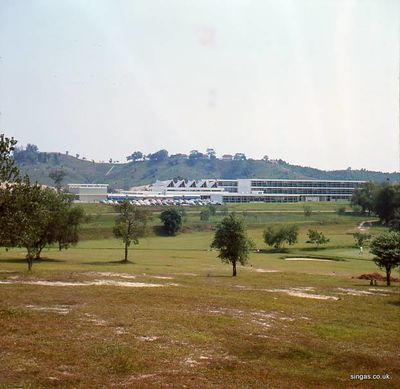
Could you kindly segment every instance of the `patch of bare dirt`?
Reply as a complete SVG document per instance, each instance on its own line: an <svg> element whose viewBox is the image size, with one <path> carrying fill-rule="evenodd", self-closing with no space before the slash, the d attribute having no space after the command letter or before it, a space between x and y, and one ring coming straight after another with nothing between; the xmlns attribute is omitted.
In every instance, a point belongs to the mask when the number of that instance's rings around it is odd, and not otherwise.
<svg viewBox="0 0 400 389"><path fill-rule="evenodd" d="M109 286L128 287L132 287L136 288L141 287L155 287L172 286L176 286L176 284L170 284L172 283L166 285L162 284L156 284L141 282L134 282L100 279L90 281L58 281L36 280L1 280L0 284L6 284L10 285L15 284L31 285L48 286L74 287L79 286Z"/></svg>
<svg viewBox="0 0 400 389"><path fill-rule="evenodd" d="M71 310L70 306L66 305L43 306L33 305L25 305L25 308L35 311L50 313L54 313L64 315L68 314Z"/></svg>
<svg viewBox="0 0 400 389"><path fill-rule="evenodd" d="M390 294L378 293L374 292L377 290L371 291L374 289L370 289L369 291L353 289L349 288L336 288L341 292L338 294L345 294L353 296L372 296L376 295L383 296L387 296Z"/></svg>
<svg viewBox="0 0 400 389"><path fill-rule="evenodd" d="M323 300L339 300L339 297L334 296L322 295L314 293L315 288L311 287L293 288L283 289L268 289L256 288L252 288L241 286L236 286L244 290L251 290L268 292L273 293L282 293L286 294L290 296L304 298Z"/></svg>
<svg viewBox="0 0 400 389"><path fill-rule="evenodd" d="M382 281L386 281L386 277L376 272L372 273L369 273L363 274L355 278L360 279L371 280ZM399 278L391 277L391 281L395 282L399 282L400 280Z"/></svg>
<svg viewBox="0 0 400 389"><path fill-rule="evenodd" d="M333 261L328 259L312 258L303 257L300 257L296 258L285 258L285 261L305 261L322 262L331 262Z"/></svg>

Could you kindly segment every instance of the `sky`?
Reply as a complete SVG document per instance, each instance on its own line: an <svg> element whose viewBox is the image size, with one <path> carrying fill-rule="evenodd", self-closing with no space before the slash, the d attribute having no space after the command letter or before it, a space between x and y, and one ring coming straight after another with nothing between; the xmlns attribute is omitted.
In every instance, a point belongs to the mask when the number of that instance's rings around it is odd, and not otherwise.
<svg viewBox="0 0 400 389"><path fill-rule="evenodd" d="M123 161L136 149L148 154L164 148L171 153L187 153L212 147L219 155L240 152L257 159L265 155L296 164L326 169L366 168L370 170L399 171L399 35L400 1L393 0L52 0L0 0L0 131L16 138L21 146L33 142L42 151L68 151L97 161L111 159Z"/></svg>

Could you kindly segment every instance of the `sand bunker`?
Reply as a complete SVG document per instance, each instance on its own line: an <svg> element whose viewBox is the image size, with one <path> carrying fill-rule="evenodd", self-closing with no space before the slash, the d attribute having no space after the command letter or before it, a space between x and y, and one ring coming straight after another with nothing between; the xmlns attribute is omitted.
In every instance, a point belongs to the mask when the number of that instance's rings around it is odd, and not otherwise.
<svg viewBox="0 0 400 389"><path fill-rule="evenodd" d="M254 268L256 269L252 269L256 272L259 273L275 273L280 271L277 270L271 270L258 268Z"/></svg>
<svg viewBox="0 0 400 389"><path fill-rule="evenodd" d="M289 296L305 298L323 300L339 300L339 298L334 296L330 296L317 294L313 293L307 293L312 292L316 289L313 287L302 287L286 289L262 289L254 288L238 285L235 287L245 290L260 291L272 293L283 293L289 295Z"/></svg>
<svg viewBox="0 0 400 389"><path fill-rule="evenodd" d="M317 294L306 293L306 291L301 291L301 289L299 288L293 288L291 289L262 289L263 291L275 293L282 293L286 294L290 296L304 298L323 300L339 300L339 298L334 296L321 295Z"/></svg>
<svg viewBox="0 0 400 389"><path fill-rule="evenodd" d="M116 277L130 279L136 279L136 276L128 273L124 273L106 272L87 272L81 274L98 276L107 277Z"/></svg>
<svg viewBox="0 0 400 389"><path fill-rule="evenodd" d="M344 292L339 294L345 294L353 296L371 296L375 295L382 296L388 296L388 294L380 293L376 293L372 292L373 289L369 289L370 291L366 291L353 289L347 288L338 288L339 291Z"/></svg>
<svg viewBox="0 0 400 389"><path fill-rule="evenodd" d="M157 279L170 280L174 278L169 276L164 276L150 275L143 273L144 278L145 277Z"/></svg>
<svg viewBox="0 0 400 389"><path fill-rule="evenodd" d="M141 341L146 342L152 342L157 340L161 338L158 336L137 336L136 338Z"/></svg>
<svg viewBox="0 0 400 389"><path fill-rule="evenodd" d="M49 313L47 312L53 313L60 314L64 315L69 313L70 311L70 307L65 305L45 306L30 305L26 305L25 308L36 311L39 311Z"/></svg>
<svg viewBox="0 0 400 389"><path fill-rule="evenodd" d="M311 261L328 262L332 262L332 260L327 259L309 258L304 258L298 257L300 258L285 258L286 261Z"/></svg>
<svg viewBox="0 0 400 389"><path fill-rule="evenodd" d="M74 286L108 286L131 287L135 288L140 287L161 287L166 285L160 284L155 284L139 282L118 281L112 280L104 280L82 281L78 281L74 282L70 281L67 282L63 281L51 281L39 280L35 281L23 280L1 280L0 284L21 284L28 285L51 286L67 286L65 287ZM168 284L169 286L173 286L172 284Z"/></svg>

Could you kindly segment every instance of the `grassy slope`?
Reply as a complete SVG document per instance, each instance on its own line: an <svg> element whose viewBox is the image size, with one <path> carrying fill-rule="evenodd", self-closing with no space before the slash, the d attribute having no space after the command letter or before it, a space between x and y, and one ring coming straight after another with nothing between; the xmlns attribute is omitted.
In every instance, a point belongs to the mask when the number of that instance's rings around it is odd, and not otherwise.
<svg viewBox="0 0 400 389"><path fill-rule="evenodd" d="M0 274L0 279L89 280L107 277L92 272L107 271L129 273L136 276L134 281L164 284L162 288L126 288L109 286L57 287L26 285L0 285L0 348L1 352L0 387L47 388L137 387L242 388L306 388L383 387L384 381L350 381L350 374L391 374L391 381L385 387L400 386L400 365L398 357L399 297L398 285L390 288L387 296L379 295L380 286L373 295L355 296L345 294L337 288L350 288L365 292L371 291L368 282L351 278L359 274L377 270L369 254L359 255L349 234L359 222L358 218L325 213L325 222L291 213L282 213L288 205L270 205L261 211L276 211L267 215L275 219L297 222L301 228L299 242L286 253L266 251L252 253L250 260L252 267L239 267L237 279L230 277L231 269L216 258L217 252L208 250L213 232L205 231L181 234L175 237L150 236L141 239L140 244L130 250L131 265L116 264L123 254L121 242L114 239L86 240L67 251L47 250L43 255L50 259L34 265L33 274L26 273L22 250L0 251L0 269L13 272ZM307 299L267 290L312 287L317 294L339 297L338 301ZM317 227L332 239L324 250L316 250L305 243L305 234L308 227ZM90 205L87 210L101 216L96 222L99 231L109 229L113 221L112 208ZM286 255L336 257L342 261L304 263L284 261ZM261 240L264 223L252 223L248 232L260 249L266 248ZM49 308L62 305L70 309L66 315L30 309L27 304ZM198 214L189 214L187 224L197 224ZM279 270L275 273L259 273L257 269ZM155 275L170 276L172 280L151 278ZM330 211L329 204L321 204L321 211ZM238 210L251 211L250 206Z"/></svg>
<svg viewBox="0 0 400 389"><path fill-rule="evenodd" d="M347 179L384 181L389 178L393 182L399 179L399 174L363 171L326 171L287 164L274 164L256 160L240 161L205 160L194 161L184 160L170 160L159 162L153 162L149 161L124 164L94 163L89 161L84 161L71 156L60 154L59 163L55 164L50 152L49 162L21 166L22 172L28 174L34 180L47 184L51 184L48 174L53 169L63 169L67 174L64 180L65 183L107 183L116 188L127 188L134 186L151 183L158 179L163 180L180 176L190 179L211 178L281 178L294 179L309 178L332 179Z"/></svg>

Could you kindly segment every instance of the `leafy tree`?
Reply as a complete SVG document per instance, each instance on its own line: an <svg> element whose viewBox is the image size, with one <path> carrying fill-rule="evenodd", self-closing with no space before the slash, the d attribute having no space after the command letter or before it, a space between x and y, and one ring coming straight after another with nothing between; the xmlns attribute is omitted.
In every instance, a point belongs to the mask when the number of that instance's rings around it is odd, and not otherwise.
<svg viewBox="0 0 400 389"><path fill-rule="evenodd" d="M44 189L38 185L30 185L29 179L26 178L23 182L17 184L10 188L2 190L0 196L1 200L0 207L0 245L7 248L16 247L22 247L26 248L27 252L26 258L28 263L28 269L31 270L34 259L39 259L41 251L47 244L51 244L56 241L55 232L58 225L58 209L60 200L57 193L48 188Z"/></svg>
<svg viewBox="0 0 400 389"><path fill-rule="evenodd" d="M212 204L209 204L207 207L207 208L210 213L210 215L215 216L216 214L217 209L216 205Z"/></svg>
<svg viewBox="0 0 400 389"><path fill-rule="evenodd" d="M224 216L228 216L229 212L229 208L225 205L224 204L221 208L221 214Z"/></svg>
<svg viewBox="0 0 400 389"><path fill-rule="evenodd" d="M175 208L171 208L166 210L165 210L160 214L160 218L164 225L164 229L168 235L176 235L176 234L182 227L183 222L182 221L183 215L182 217L182 212L179 211Z"/></svg>
<svg viewBox="0 0 400 389"><path fill-rule="evenodd" d="M216 153L214 149L212 148L207 148L206 153L209 159L216 159Z"/></svg>
<svg viewBox="0 0 400 389"><path fill-rule="evenodd" d="M14 159L19 163L24 163L24 162L32 164L34 164L39 161L39 156L40 154L37 146L32 144L28 144L25 149L23 147L19 148L15 148L13 155Z"/></svg>
<svg viewBox="0 0 400 389"><path fill-rule="evenodd" d="M386 224L389 224L391 220L394 216L397 209L400 209L400 185L391 185L385 184L377 191L374 204L374 209L380 220Z"/></svg>
<svg viewBox="0 0 400 389"><path fill-rule="evenodd" d="M394 231L390 231L382 234L376 237L371 241L370 248L370 252L376 256L373 260L380 269L385 269L386 273L386 282L387 286L390 286L390 277L392 269L400 266L400 232Z"/></svg>
<svg viewBox="0 0 400 389"><path fill-rule="evenodd" d="M236 153L233 158L233 160L241 161L246 160L246 155L243 153Z"/></svg>
<svg viewBox="0 0 400 389"><path fill-rule="evenodd" d="M208 221L211 215L211 213L209 209L205 209L200 212L200 220L203 221Z"/></svg>
<svg viewBox="0 0 400 389"><path fill-rule="evenodd" d="M309 229L308 232L307 237L308 235L308 241L305 243L309 243L316 244L318 249L319 245L328 243L330 240L327 238L325 236L322 232L318 232L317 230L313 230Z"/></svg>
<svg viewBox="0 0 400 389"><path fill-rule="evenodd" d="M335 208L337 209L335 210L337 214L342 216L345 215L346 215L346 207L343 205L341 205Z"/></svg>
<svg viewBox="0 0 400 389"><path fill-rule="evenodd" d="M280 249L284 247L285 243L292 245L297 242L298 234L298 225L283 225L281 226L268 226L264 233L264 240L267 245L275 247L276 249Z"/></svg>
<svg viewBox="0 0 400 389"><path fill-rule="evenodd" d="M396 208L391 219L389 223L390 230L399 231L400 231L400 208Z"/></svg>
<svg viewBox="0 0 400 389"><path fill-rule="evenodd" d="M0 182L12 182L16 181L19 177L19 170L15 165L15 161L11 156L15 149L15 146L17 142L13 137L9 138L4 135L6 134L0 134Z"/></svg>
<svg viewBox="0 0 400 389"><path fill-rule="evenodd" d="M305 217L309 217L311 216L313 211L312 212L312 207L309 205L304 205L303 207L304 215Z"/></svg>
<svg viewBox="0 0 400 389"><path fill-rule="evenodd" d="M135 245L139 243L139 238L144 232L150 216L148 211L135 206L126 201L116 207L116 209L119 214L115 221L115 225L113 229L114 236L123 240L125 249L124 254L124 262L128 263L128 250L132 242Z"/></svg>
<svg viewBox="0 0 400 389"><path fill-rule="evenodd" d="M202 153L197 150L191 150L189 156L189 160L194 160L208 158L207 155L206 155Z"/></svg>
<svg viewBox="0 0 400 389"><path fill-rule="evenodd" d="M39 150L37 146L33 144L29 144L29 142L26 147L26 150L27 152L38 153Z"/></svg>
<svg viewBox="0 0 400 389"><path fill-rule="evenodd" d="M60 192L62 187L62 182L65 176L66 176L66 172L62 170L56 169L57 170L52 170L49 174L49 179L50 177L53 181L56 188L58 192Z"/></svg>
<svg viewBox="0 0 400 389"><path fill-rule="evenodd" d="M254 248L254 244L247 236L243 220L239 218L236 215L232 214L223 219L217 226L213 242L211 243L211 247L218 249L220 253L218 256L223 262L232 264L233 277L237 275L237 271L236 266L238 261L241 265L245 265L249 257L250 251Z"/></svg>
<svg viewBox="0 0 400 389"><path fill-rule="evenodd" d="M359 232L357 232L352 234L356 244L358 248L359 248L363 247L366 242L371 239L371 235L367 233Z"/></svg>
<svg viewBox="0 0 400 389"><path fill-rule="evenodd" d="M374 209L374 205L376 193L378 188L377 184L372 182L368 182L362 184L357 188L353 191L351 201L351 206L357 206L361 207L361 212L363 213L368 212L369 215Z"/></svg>
<svg viewBox="0 0 400 389"><path fill-rule="evenodd" d="M129 161L135 161L143 159L144 156L142 152L138 151L133 152L130 156L127 157L128 162Z"/></svg>
<svg viewBox="0 0 400 389"><path fill-rule="evenodd" d="M72 245L76 245L79 240L79 229L80 225L84 222L86 216L84 210L80 207L71 207L69 202L69 205L65 207L60 211L58 219L56 234L56 241L58 242L59 250L60 251L63 249L68 249Z"/></svg>
<svg viewBox="0 0 400 389"><path fill-rule="evenodd" d="M167 150L163 149L164 150L160 150L152 154L149 154L148 158L152 161L162 161L168 159L168 155L169 155Z"/></svg>

